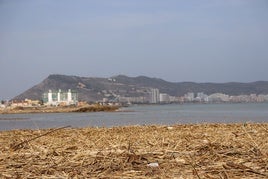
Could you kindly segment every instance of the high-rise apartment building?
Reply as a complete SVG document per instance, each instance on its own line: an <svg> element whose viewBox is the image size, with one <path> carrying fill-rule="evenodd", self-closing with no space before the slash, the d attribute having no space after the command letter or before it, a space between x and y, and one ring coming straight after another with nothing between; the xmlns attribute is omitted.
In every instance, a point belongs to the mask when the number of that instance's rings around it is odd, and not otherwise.
<svg viewBox="0 0 268 179"><path fill-rule="evenodd" d="M160 99L159 89L152 88L150 94L150 103L159 103Z"/></svg>

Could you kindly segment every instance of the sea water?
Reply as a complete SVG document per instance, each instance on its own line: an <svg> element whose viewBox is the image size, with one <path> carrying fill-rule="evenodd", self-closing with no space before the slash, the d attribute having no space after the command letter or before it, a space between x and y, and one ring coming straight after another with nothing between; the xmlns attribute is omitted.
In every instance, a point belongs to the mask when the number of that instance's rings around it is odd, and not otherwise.
<svg viewBox="0 0 268 179"><path fill-rule="evenodd" d="M51 113L29 114L0 114L0 130L27 129L32 129L55 128L69 125L73 127L109 127L116 126L139 125L156 125L160 124L165 125L183 124L192 123L221 123L268 122L268 103L245 103L243 104L184 104L154 105L135 105L127 108L123 108L118 112L102 112L80 113Z"/></svg>

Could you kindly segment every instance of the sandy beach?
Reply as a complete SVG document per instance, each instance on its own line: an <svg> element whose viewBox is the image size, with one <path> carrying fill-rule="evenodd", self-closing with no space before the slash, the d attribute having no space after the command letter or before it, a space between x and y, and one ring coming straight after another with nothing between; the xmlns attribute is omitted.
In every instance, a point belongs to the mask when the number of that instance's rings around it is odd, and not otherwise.
<svg viewBox="0 0 268 179"><path fill-rule="evenodd" d="M240 124L206 124L163 126L133 126L106 128L71 128L65 125L63 128L39 130L22 130L4 131L0 132L0 177L3 178L182 178L268 178L268 123L242 123Z"/></svg>

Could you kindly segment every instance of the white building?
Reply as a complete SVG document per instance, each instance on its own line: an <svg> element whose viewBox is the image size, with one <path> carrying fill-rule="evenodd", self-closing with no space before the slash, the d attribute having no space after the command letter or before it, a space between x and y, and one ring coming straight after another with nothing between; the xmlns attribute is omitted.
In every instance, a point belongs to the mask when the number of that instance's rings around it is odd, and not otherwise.
<svg viewBox="0 0 268 179"><path fill-rule="evenodd" d="M228 102L229 100L229 95L224 94L220 93L213 93L215 94L210 94L212 95L208 96L208 101L211 102Z"/></svg>
<svg viewBox="0 0 268 179"><path fill-rule="evenodd" d="M54 92L51 90L50 90L46 93L43 94L43 101L45 105L58 105L62 104L67 105L77 104L78 100L78 94L70 89L67 92L61 91L59 88L58 92Z"/></svg>
<svg viewBox="0 0 268 179"><path fill-rule="evenodd" d="M190 101L190 102L194 100L194 93L190 92L189 92L188 93L184 95L184 97L186 101Z"/></svg>
<svg viewBox="0 0 268 179"><path fill-rule="evenodd" d="M199 101L208 102L208 95L207 95L202 92L201 92L197 93L197 95L196 100Z"/></svg>
<svg viewBox="0 0 268 179"><path fill-rule="evenodd" d="M168 94L164 93L160 93L159 97L160 95L160 103L166 103L170 102L170 96Z"/></svg>
<svg viewBox="0 0 268 179"><path fill-rule="evenodd" d="M150 94L150 103L159 103L160 102L160 98L159 89L156 89L152 88Z"/></svg>

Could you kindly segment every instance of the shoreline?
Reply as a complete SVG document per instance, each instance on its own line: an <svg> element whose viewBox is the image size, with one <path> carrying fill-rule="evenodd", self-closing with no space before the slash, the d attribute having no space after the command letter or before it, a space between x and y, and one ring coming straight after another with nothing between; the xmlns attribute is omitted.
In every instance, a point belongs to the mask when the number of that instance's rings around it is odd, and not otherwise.
<svg viewBox="0 0 268 179"><path fill-rule="evenodd" d="M6 108L0 109L0 114L22 114L41 113L66 113L85 112L103 112L101 111L108 112L114 112L118 110L119 110L120 106L112 106L94 105L87 105L83 106L62 106L52 107L48 106L34 107L20 107Z"/></svg>
<svg viewBox="0 0 268 179"><path fill-rule="evenodd" d="M166 126L168 125L132 126L126 126L107 128L90 127L86 128L72 128L66 127L55 129L0 131L0 149L1 153L0 158L0 177L6 178L11 177L37 177L72 178L77 177L88 178L159 178L267 178L268 174L267 161L268 163L268 123L236 123L230 124L214 123L208 124L189 124Z"/></svg>

